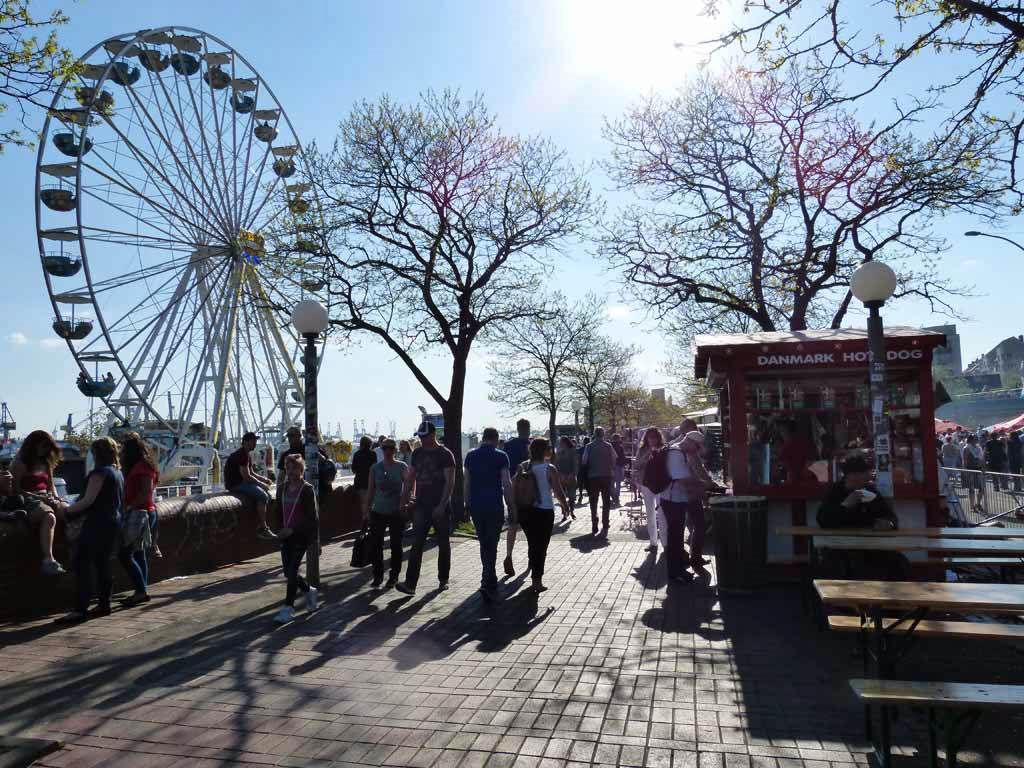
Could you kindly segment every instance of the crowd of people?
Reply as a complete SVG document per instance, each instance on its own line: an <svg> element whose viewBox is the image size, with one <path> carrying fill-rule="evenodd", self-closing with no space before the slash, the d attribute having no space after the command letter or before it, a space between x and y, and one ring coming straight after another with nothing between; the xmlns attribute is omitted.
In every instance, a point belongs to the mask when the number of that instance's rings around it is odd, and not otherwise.
<svg viewBox="0 0 1024 768"><path fill-rule="evenodd" d="M0 472L0 505L9 520L27 523L38 531L43 575L55 576L65 573L65 569L54 557L53 547L55 530L61 524L72 553L71 566L77 582L77 594L73 611L66 618L67 622L87 619L94 596L97 602L91 615L108 615L111 611L112 575L111 562L115 555L131 581L135 591L124 601L128 606L148 602L149 559L162 557L158 542L159 525L154 495L159 473L151 449L137 433L126 433L120 444L108 436L100 438L91 443L90 451L94 468L88 475L84 492L72 503L65 501L56 491L55 472L62 453L49 432L38 430L29 434L22 443L9 471Z"/></svg>
<svg viewBox="0 0 1024 768"><path fill-rule="evenodd" d="M465 455L462 494L479 542L481 565L480 592L487 603L501 601L497 567L502 530L505 534L505 555L502 565L505 576L515 576L514 549L520 529L527 540L527 567L533 593L545 592L546 558L557 521L571 526L585 495L589 501L592 538L607 539L612 509L621 505L622 487L629 470L643 498L648 521L649 551L657 552L659 541L664 548L670 580L680 583L708 577L702 552L705 494L716 487L703 464L704 436L689 419L667 437L657 427L646 430L635 456L631 456L621 435L608 436L601 426L579 441L563 435L553 447L545 437L533 437L529 420L518 420L516 437L503 441L495 427L483 430L480 445ZM375 447L369 435L363 438L351 462L369 541L373 589L394 588L405 594L415 594L419 583L423 548L431 529L435 533L438 549L438 590L448 589L451 559L450 536L453 524L450 501L455 488L455 458L437 439L435 425L424 421L417 433L418 447L382 436ZM402 540L407 521L412 525L412 539L405 576L402 580ZM386 536L391 547L387 582L384 577L384 548ZM684 544L685 528L689 528L689 553ZM655 488L643 484L648 476L659 479L649 481ZM648 471L648 465L656 465L660 471Z"/></svg>
<svg viewBox="0 0 1024 768"><path fill-rule="evenodd" d="M529 420L519 419L516 437L503 441L495 428L484 429L480 445L465 455L462 494L479 541L482 574L479 588L486 602L500 602L497 562L502 531L506 541L503 572L515 576L514 549L520 528L527 541L527 565L533 593L543 592L547 555L557 522L571 526L585 497L589 500L592 538L608 539L611 510L621 504L622 488L629 472L645 508L650 552L663 546L670 580L680 582L708 576L702 554L705 494L715 486L703 465L704 435L688 420L667 434L652 426L630 451L619 433L608 436L601 426L579 441L563 435L553 447L546 438L532 436ZM9 472L0 473L0 514L38 529L43 574L58 575L66 571L53 555L54 530L63 524L78 588L74 608L64 621L77 621L111 612L112 560L117 559L135 588L125 605L148 602L148 561L162 556L158 542L159 524L154 495L159 473L150 446L136 433L126 433L119 443L108 436L94 441L90 448L93 466L81 497L69 504L58 495L53 478L62 454L51 434L37 430L26 437ZM434 423L422 423L413 441L363 437L351 460L353 480L369 539L374 589L393 588L410 596L418 590L424 546L432 530L437 544L438 590L448 589L451 565L452 501L457 477L454 454L438 440ZM253 459L259 439L249 432L223 465L224 488L251 501L257 514L257 537L279 543L286 584L285 598L274 620L284 625L294 618L294 599L304 594L308 611L318 607L317 590L300 575L302 561L314 539L319 521L317 493L305 479L305 448L302 432L296 426L287 431L288 447L278 456L277 473L260 474ZM329 490L334 466L321 451L321 489ZM403 536L411 524L411 544L403 571ZM385 583L384 543L389 540L390 562ZM277 531L272 530L268 516L276 500ZM689 527L689 553L684 545L685 528Z"/></svg>
<svg viewBox="0 0 1024 768"><path fill-rule="evenodd" d="M979 430L973 433L959 427L938 438L937 448L940 466L948 470L973 470L962 473L961 482L967 490L971 512L984 513L984 489L985 477L982 473L991 473L991 483L996 490L1011 490L1018 492L1022 490L1021 473L1024 462L1024 433L1017 431L998 433Z"/></svg>

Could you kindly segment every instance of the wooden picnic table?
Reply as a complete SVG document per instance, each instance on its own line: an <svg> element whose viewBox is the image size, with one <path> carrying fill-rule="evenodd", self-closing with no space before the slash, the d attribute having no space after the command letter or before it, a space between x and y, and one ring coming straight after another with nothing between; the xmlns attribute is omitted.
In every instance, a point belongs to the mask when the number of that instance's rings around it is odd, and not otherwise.
<svg viewBox="0 0 1024 768"><path fill-rule="evenodd" d="M814 586L823 603L855 609L863 614L876 610L923 610L964 613L1024 614L1024 585L987 583L830 580L819 579L814 581Z"/></svg>
<svg viewBox="0 0 1024 768"><path fill-rule="evenodd" d="M865 677L889 678L895 663L902 659L913 640L914 630L929 612L1008 615L1024 614L1024 585L1008 584L834 580L814 580L814 587L824 604L853 609L860 615L862 629L860 635ZM880 709L881 742L886 745L889 740L889 709L883 705ZM872 720L870 706L865 706L865 727L868 738L872 740ZM898 635L904 641L898 653L893 653L892 644ZM870 674L869 659L875 660L875 675ZM888 766L888 754L882 754L881 763L884 768ZM885 617L886 611L899 613L898 618Z"/></svg>
<svg viewBox="0 0 1024 768"><path fill-rule="evenodd" d="M796 536L806 536L810 541L808 567L802 581L805 607L815 608L811 583L817 575L819 563L819 550L826 549L905 553L916 552L928 552L944 555L972 556L976 558L1013 558L1017 563L1001 563L996 567L1003 568L1001 578L1005 580L1009 578L1005 569L1024 562L1024 539L999 537L987 534L983 537L959 538L961 534L948 536L910 535L915 531L968 531L976 529L944 528L878 531L873 529L823 529L802 526L779 528L777 532L790 532ZM824 618L819 611L814 610L818 621ZM986 529L979 529L1004 531L1009 529Z"/></svg>
<svg viewBox="0 0 1024 768"><path fill-rule="evenodd" d="M1008 539L980 539L932 538L921 536L864 536L858 535L834 536L827 535L814 542L815 548L891 552L936 552L1024 558L1024 540Z"/></svg>
<svg viewBox="0 0 1024 768"><path fill-rule="evenodd" d="M787 526L774 529L777 535L791 535L797 537L871 536L878 537L918 537L941 538L988 539L1024 539L1024 527L1016 528L981 527L938 527L890 530L876 530L868 528L859 528L825 529L808 526Z"/></svg>

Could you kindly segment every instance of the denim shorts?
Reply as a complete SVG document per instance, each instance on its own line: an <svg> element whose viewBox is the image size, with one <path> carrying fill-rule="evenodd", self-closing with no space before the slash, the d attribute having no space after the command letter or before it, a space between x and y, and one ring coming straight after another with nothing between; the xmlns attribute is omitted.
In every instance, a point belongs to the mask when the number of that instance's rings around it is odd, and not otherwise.
<svg viewBox="0 0 1024 768"><path fill-rule="evenodd" d="M251 499L257 502L269 503L270 497L266 490L261 486L254 482L244 482L230 490L232 492Z"/></svg>

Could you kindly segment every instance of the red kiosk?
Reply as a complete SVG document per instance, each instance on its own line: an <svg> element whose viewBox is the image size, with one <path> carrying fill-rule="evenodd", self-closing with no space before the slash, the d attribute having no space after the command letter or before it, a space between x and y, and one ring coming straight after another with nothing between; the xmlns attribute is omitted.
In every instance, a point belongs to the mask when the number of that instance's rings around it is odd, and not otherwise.
<svg viewBox="0 0 1024 768"><path fill-rule="evenodd" d="M777 527L789 525L816 525L817 506L829 483L839 479L841 462L856 454L873 461L867 331L860 328L697 336L695 374L719 390L726 480L736 496L763 496L766 500L767 562L790 562L805 544L773 533ZM885 330L893 485L892 504L904 528L941 524L935 439L933 384L931 370L932 350L946 342L942 333L894 326Z"/></svg>

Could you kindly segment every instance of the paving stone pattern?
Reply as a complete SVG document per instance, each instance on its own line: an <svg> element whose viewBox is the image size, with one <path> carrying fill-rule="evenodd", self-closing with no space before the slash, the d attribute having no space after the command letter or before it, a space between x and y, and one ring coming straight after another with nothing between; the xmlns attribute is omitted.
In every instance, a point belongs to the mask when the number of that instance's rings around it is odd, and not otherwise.
<svg viewBox="0 0 1024 768"><path fill-rule="evenodd" d="M76 627L59 629L48 620L0 625L0 731L65 741L66 748L37 762L42 766L210 766L214 765L544 767L603 765L702 768L823 768L866 764L861 715L845 683L862 670L851 639L816 630L802 613L795 586L775 586L753 596L719 600L709 586L666 587L663 558L650 555L623 522L604 545L584 535L588 521L557 532L549 551L546 593L536 597L525 591L524 573L502 583L508 599L497 608L485 605L478 594L479 558L475 540L454 546L451 590L438 592L434 555L426 556L417 595L369 589L369 570L349 569L350 541L325 546L322 567L328 585L322 610L279 629L270 622L284 591L277 560L270 556L218 571L154 585L152 603ZM1005 647L970 650L981 657L968 660L963 646L931 644L909 671L926 678L1022 681L1022 656ZM1024 766L1021 718L1009 717L978 733L966 762ZM896 740L908 758L925 744L922 715L908 712L896 726ZM516 551L517 568L526 568L525 539Z"/></svg>

